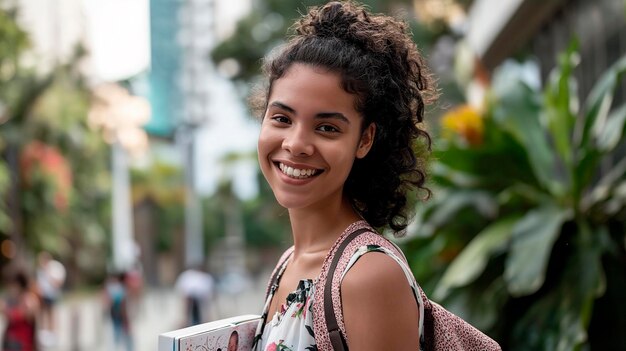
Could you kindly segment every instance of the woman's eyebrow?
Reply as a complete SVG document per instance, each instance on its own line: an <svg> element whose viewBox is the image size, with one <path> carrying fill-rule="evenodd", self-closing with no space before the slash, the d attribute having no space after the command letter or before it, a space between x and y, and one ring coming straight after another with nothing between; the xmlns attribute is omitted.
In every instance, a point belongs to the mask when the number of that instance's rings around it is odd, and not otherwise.
<svg viewBox="0 0 626 351"><path fill-rule="evenodd" d="M349 119L345 117L342 113L336 112L323 112L321 113L317 113L315 117L317 119L337 119L347 124L351 124L350 123Z"/></svg>
<svg viewBox="0 0 626 351"><path fill-rule="evenodd" d="M287 111L291 113L296 114L296 110L287 105L278 101L275 101L270 104L271 107L276 107Z"/></svg>
<svg viewBox="0 0 626 351"><path fill-rule="evenodd" d="M315 115L315 119L337 119L345 123L350 124L349 119L343 114L339 112L320 112ZM279 101L275 101L270 104L271 107L275 107L286 111L295 115L297 115L296 110L289 106Z"/></svg>

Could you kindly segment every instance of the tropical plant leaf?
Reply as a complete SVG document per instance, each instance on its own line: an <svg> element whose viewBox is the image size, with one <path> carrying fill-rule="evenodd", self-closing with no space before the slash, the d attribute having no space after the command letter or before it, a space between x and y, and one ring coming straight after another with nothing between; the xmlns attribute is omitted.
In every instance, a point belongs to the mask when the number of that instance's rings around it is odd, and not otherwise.
<svg viewBox="0 0 626 351"><path fill-rule="evenodd" d="M470 147L454 142L449 142L445 139L438 142L432 156L437 161L433 167L431 173L433 181L443 186L454 185L455 187L478 188L496 192L508 187L511 183L516 182L528 184L534 187L540 187L529 161L527 151L523 145L506 130L502 128L488 115L483 118L484 132L482 144ZM439 164L444 165L442 168L438 168Z"/></svg>
<svg viewBox="0 0 626 351"><path fill-rule="evenodd" d="M603 74L593 87L586 100L582 119L579 119L574 131L574 142L577 152L576 159L577 163L573 175L575 192L574 197L577 202L583 190L592 182L602 155L602 150L608 150L615 135L608 135L604 133L611 133L621 134L621 132L607 130L608 122L619 124L620 120L621 108L614 112L616 118L609 118L615 91L626 68L626 57L625 55ZM605 140L608 136L612 140Z"/></svg>
<svg viewBox="0 0 626 351"><path fill-rule="evenodd" d="M480 183L480 179L476 175L458 170L454 169L443 163L439 162L433 165L431 171L431 176L435 177L439 177L447 179L452 185L459 187L475 187Z"/></svg>
<svg viewBox="0 0 626 351"><path fill-rule="evenodd" d="M576 246L577 250L575 258L578 265L576 276L571 277L578 285L580 291L589 294L589 297L596 298L602 296L606 289L606 281L602 261L602 253L607 250L607 245L611 245L610 233L606 226L602 225L593 228L587 221L578 221L579 234L576 239L578 241ZM584 315L585 323L588 323L591 317L590 310L588 315Z"/></svg>
<svg viewBox="0 0 626 351"><path fill-rule="evenodd" d="M440 190L436 201L431 208L431 212L425 215L425 219L420 230L422 235L429 235L440 226L452 221L458 212L463 208L469 206L473 206L483 217L492 218L496 216L498 212L498 207L494 198L487 192L483 191L458 189L458 190L446 192Z"/></svg>
<svg viewBox="0 0 626 351"><path fill-rule="evenodd" d="M546 296L534 303L526 314L516 325L513 332L512 351L537 350L553 350L566 351L577 350L577 346L586 340L587 333L583 326L582 319L580 314L581 306L575 306L571 298L571 292L568 285L561 284L557 290L553 290Z"/></svg>
<svg viewBox="0 0 626 351"><path fill-rule="evenodd" d="M615 192L619 182L623 180L626 173L626 158L624 158L612 167L610 171L603 175L593 188L581 200L580 206L581 210L586 211L591 207L596 204L606 200L615 195L620 194Z"/></svg>
<svg viewBox="0 0 626 351"><path fill-rule="evenodd" d="M579 350L581 345L587 340L587 331L589 324L594 300L603 294L606 284L601 260L604 242L610 241L606 227L597 228L593 233L587 222L578 222L579 231L574 240L576 249L566 262L566 267L555 288L534 304L524 316L516 327L513 344L517 346L514 350L558 350L562 351Z"/></svg>
<svg viewBox="0 0 626 351"><path fill-rule="evenodd" d="M553 245L559 235L562 224L573 215L571 210L558 207L552 203L547 203L530 211L516 223L513 229L511 249L505 263L504 277L509 291L512 296L522 296L534 293L542 286L545 279L545 273Z"/></svg>
<svg viewBox="0 0 626 351"><path fill-rule="evenodd" d="M494 252L499 251L509 242L511 235L513 226L519 218L517 217L510 217L498 221L490 225L476 235L459 255L455 259L450 265L439 283L434 293L434 297L438 299L444 299L452 288L463 286L469 284L482 273L490 257Z"/></svg>
<svg viewBox="0 0 626 351"><path fill-rule="evenodd" d="M583 126L580 132L578 147L586 147L593 133L598 137L604 128L613 100L614 94L622 76L626 71L626 56L623 56L604 73L593 87L585 103L584 113Z"/></svg>
<svg viewBox="0 0 626 351"><path fill-rule="evenodd" d="M608 116L607 121L597 140L597 147L602 152L610 152L618 145L621 140L623 134L626 121L626 104L624 104L615 110Z"/></svg>
<svg viewBox="0 0 626 351"><path fill-rule="evenodd" d="M493 82L493 93L494 99L492 107L492 117L499 125L510 133L517 141L523 145L535 175L542 186L552 194L560 194L562 186L558 185L568 180L558 176L555 169L556 159L554 152L550 147L538 117L541 112L541 105L536 91L523 81L522 77L514 72L497 72Z"/></svg>
<svg viewBox="0 0 626 351"><path fill-rule="evenodd" d="M445 301L445 307L453 313L467 321L473 326L483 331L491 329L498 319L504 305L508 298L508 293L503 279L500 277L487 285L474 285L468 286L463 289L455 290Z"/></svg>
<svg viewBox="0 0 626 351"><path fill-rule="evenodd" d="M568 49L565 53L561 54L559 59L560 65L552 71L544 93L545 107L542 114L553 140L556 149L560 156L569 167L572 162L571 133L578 111L577 85L576 80L572 78L573 71L580 59L577 51L578 47L578 41L572 41Z"/></svg>

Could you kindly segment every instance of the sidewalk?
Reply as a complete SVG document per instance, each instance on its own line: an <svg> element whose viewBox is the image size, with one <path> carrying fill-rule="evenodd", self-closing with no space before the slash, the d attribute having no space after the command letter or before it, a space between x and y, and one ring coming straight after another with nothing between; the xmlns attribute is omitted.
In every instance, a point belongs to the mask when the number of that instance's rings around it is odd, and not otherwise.
<svg viewBox="0 0 626 351"><path fill-rule="evenodd" d="M43 348L43 351L74 351L91 350L96 351L115 350L112 341L112 330L107 312L103 307L99 295L68 296L57 306L57 341L54 347ZM163 290L149 290L145 294L132 319L132 324L135 347L135 351L156 351L156 341L159 333L175 328L182 307L178 297L173 291Z"/></svg>
<svg viewBox="0 0 626 351"><path fill-rule="evenodd" d="M95 294L87 295L66 295L57 308L57 342L55 346L42 349L41 351L113 351L112 332L107 312L102 307L99 295ZM157 351L158 334L179 328L183 319L183 300L176 292L170 289L152 289L145 292L144 296L133 317L132 323L135 351ZM211 311L210 319L219 319L241 314L260 314L262 308L266 282L264 277L260 281L252 283L251 288L240 294L218 294L214 305Z"/></svg>

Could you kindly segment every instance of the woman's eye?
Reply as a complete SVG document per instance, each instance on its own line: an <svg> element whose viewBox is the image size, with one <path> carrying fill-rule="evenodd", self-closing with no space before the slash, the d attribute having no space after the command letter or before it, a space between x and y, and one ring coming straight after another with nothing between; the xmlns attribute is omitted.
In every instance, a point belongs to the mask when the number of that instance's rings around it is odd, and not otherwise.
<svg viewBox="0 0 626 351"><path fill-rule="evenodd" d="M280 123L286 123L286 124L290 123L290 119L285 116L277 115L279 116L274 116L273 115L272 120L277 122Z"/></svg>
<svg viewBox="0 0 626 351"><path fill-rule="evenodd" d="M333 126L329 125L322 125L318 127L318 131L319 130L323 132L328 132L332 133L339 132L339 130Z"/></svg>

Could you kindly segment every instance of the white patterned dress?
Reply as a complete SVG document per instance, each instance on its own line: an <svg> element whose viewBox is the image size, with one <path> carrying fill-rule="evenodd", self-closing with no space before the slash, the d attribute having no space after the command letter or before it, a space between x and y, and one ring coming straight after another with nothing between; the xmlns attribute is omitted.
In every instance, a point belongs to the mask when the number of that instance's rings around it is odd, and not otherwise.
<svg viewBox="0 0 626 351"><path fill-rule="evenodd" d="M316 280L307 279L300 281L295 291L289 294L279 310L271 319L268 315L268 310L276 288L271 289L264 306L263 314L269 321L266 325L261 324L256 336L257 342L254 351L294 351L298 350L317 351L313 326L313 316L312 305L315 292ZM401 266L414 293L418 293L418 288L407 266L391 251L377 245L363 245L355 251L343 273L342 278L358 259L363 255L369 252L382 252L392 257ZM279 281L290 259L289 257L279 269L277 279ZM423 332L422 325L420 325L420 339L423 340ZM346 230L352 229L353 225Z"/></svg>
<svg viewBox="0 0 626 351"><path fill-rule="evenodd" d="M255 350L262 351L277 351L298 350L317 351L313 330L313 314L311 308L315 286L314 282L310 279L300 281L296 290L288 295L285 303L281 305L280 309L265 326L262 331L261 338ZM270 301L273 297L273 293L269 293L264 310L264 315L267 315Z"/></svg>

